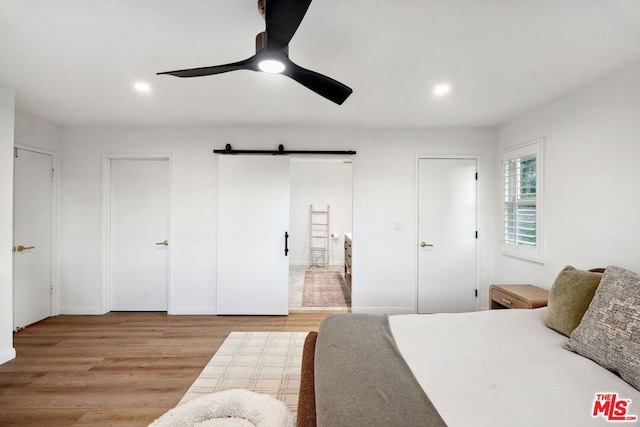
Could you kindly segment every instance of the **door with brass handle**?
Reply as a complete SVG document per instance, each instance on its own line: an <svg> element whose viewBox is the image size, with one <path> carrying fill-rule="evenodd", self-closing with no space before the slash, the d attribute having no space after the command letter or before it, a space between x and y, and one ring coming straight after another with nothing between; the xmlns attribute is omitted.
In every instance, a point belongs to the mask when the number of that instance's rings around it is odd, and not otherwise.
<svg viewBox="0 0 640 427"><path fill-rule="evenodd" d="M14 217L12 246L3 248L3 253L11 248L13 260L13 295L9 297L13 307L13 330L21 329L53 315L54 295L58 295L59 288L53 286L54 279L52 275L54 248L53 236L55 229L54 225L60 217L55 215L54 196L54 163L52 153L45 153L38 149L30 149L16 148L14 152L14 179L13 186L14 202L13 207Z"/></svg>
<svg viewBox="0 0 640 427"><path fill-rule="evenodd" d="M161 245L168 246L168 242L169 241L165 240L162 242L157 242L156 245Z"/></svg>
<svg viewBox="0 0 640 427"><path fill-rule="evenodd" d="M427 247L432 247L435 245L428 243L427 243L423 241L423 242L420 243L420 246L424 248Z"/></svg>

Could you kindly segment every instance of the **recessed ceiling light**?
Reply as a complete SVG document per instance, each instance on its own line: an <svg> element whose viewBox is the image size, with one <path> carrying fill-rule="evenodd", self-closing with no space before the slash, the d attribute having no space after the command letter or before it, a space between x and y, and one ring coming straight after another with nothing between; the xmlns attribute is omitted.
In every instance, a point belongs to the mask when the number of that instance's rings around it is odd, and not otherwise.
<svg viewBox="0 0 640 427"><path fill-rule="evenodd" d="M281 73L285 70L285 68L284 64L276 60L263 60L265 61L261 61L258 65L260 69L261 70L268 73L274 73L272 74Z"/></svg>
<svg viewBox="0 0 640 427"><path fill-rule="evenodd" d="M444 96L448 94L451 90L451 85L447 83L442 83L434 86L433 91L433 93L437 96Z"/></svg>
<svg viewBox="0 0 640 427"><path fill-rule="evenodd" d="M151 88L149 84L144 82L136 82L134 85L134 89L139 92L144 93L149 93L151 90Z"/></svg>

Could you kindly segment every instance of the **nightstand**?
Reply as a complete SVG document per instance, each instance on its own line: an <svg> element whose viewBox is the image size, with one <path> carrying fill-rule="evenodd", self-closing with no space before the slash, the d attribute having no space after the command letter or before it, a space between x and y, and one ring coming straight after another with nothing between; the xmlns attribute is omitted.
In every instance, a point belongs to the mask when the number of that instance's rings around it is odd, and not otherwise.
<svg viewBox="0 0 640 427"><path fill-rule="evenodd" d="M490 286L489 294L490 298L489 309L532 309L546 306L548 301L549 291L532 285L494 285Z"/></svg>

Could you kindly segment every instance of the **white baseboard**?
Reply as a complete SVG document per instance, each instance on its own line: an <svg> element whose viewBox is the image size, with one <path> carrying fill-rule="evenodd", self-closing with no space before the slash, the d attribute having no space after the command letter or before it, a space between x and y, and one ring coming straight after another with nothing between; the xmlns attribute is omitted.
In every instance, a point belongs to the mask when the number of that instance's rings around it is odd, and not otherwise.
<svg viewBox="0 0 640 427"><path fill-rule="evenodd" d="M99 307L60 307L60 314L65 315L102 315L104 314Z"/></svg>
<svg viewBox="0 0 640 427"><path fill-rule="evenodd" d="M16 356L16 352L14 348L13 348L0 352L0 365L5 363L15 358Z"/></svg>
<svg viewBox="0 0 640 427"><path fill-rule="evenodd" d="M353 313L374 314L387 314L391 315L400 314L415 314L417 310L413 307L352 307L351 310Z"/></svg>
<svg viewBox="0 0 640 427"><path fill-rule="evenodd" d="M168 314L173 315L216 315L217 313L216 307L173 307L169 310Z"/></svg>
<svg viewBox="0 0 640 427"><path fill-rule="evenodd" d="M216 315L216 307L174 307L169 310L167 314L174 315ZM103 315L104 314L99 307L62 307L59 314L66 315Z"/></svg>

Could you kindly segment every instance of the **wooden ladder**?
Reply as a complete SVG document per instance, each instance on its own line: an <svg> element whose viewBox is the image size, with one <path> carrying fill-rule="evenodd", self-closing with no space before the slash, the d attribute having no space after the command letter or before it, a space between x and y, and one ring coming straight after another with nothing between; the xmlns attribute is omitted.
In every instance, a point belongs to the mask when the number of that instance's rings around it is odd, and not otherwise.
<svg viewBox="0 0 640 427"><path fill-rule="evenodd" d="M309 268L316 267L323 267L327 269L329 265L330 221L330 207L328 204L326 210L314 210L313 205L310 205L309 224Z"/></svg>

